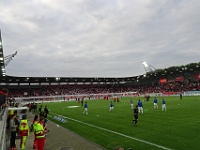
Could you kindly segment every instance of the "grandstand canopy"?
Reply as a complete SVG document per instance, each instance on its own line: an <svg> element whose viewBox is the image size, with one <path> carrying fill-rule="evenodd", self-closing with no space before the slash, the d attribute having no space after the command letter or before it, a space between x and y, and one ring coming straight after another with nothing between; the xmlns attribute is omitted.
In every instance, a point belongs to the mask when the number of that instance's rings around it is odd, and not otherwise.
<svg viewBox="0 0 200 150"><path fill-rule="evenodd" d="M133 77L117 78L84 78L76 77L72 78L68 77L18 77L10 76L6 76L0 79L1 84L2 83L8 84L12 83L16 83L21 84L26 83L30 84L33 83L37 83L41 84L42 83L46 83L51 84L56 83L63 84L61 83L71 84L69 83L77 84L81 83L83 84L87 83L92 84L97 84L102 83L100 84L118 83L116 84L120 83L135 82L137 79L137 77Z"/></svg>
<svg viewBox="0 0 200 150"><path fill-rule="evenodd" d="M35 83L42 84L42 83L51 84L55 83L58 84L85 84L125 84L130 83L128 84L141 83L150 83L153 81L157 81L162 78L166 78L170 79L171 78L175 78L181 76L191 76L195 74L200 74L200 62L198 63L193 63L183 66L175 66L164 69L157 69L156 71L144 74L145 75L140 75L132 77L106 78L101 77L101 78L96 77L92 78L82 77L24 77L8 76L8 75L0 77L0 84L8 85L13 83L17 83L18 85L26 83L27 84Z"/></svg>

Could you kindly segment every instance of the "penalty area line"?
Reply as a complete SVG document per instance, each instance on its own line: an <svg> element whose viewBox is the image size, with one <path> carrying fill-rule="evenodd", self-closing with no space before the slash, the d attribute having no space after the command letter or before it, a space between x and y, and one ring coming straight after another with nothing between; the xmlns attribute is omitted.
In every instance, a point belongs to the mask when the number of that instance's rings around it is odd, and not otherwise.
<svg viewBox="0 0 200 150"><path fill-rule="evenodd" d="M137 141L150 145L157 147L161 149L168 150L172 150L172 149L159 145L154 143L143 140L129 136L118 132L114 131L104 128L90 124L84 122L71 118L65 116L59 115L60 116L64 118L67 118L68 119L82 124L95 128L105 131L119 135L127 138L132 139L136 141Z"/></svg>

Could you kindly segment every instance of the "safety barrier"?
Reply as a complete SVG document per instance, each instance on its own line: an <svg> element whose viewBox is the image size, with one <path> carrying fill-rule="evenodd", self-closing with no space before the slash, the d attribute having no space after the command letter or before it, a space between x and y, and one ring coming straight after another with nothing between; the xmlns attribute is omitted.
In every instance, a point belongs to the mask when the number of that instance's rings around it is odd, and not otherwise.
<svg viewBox="0 0 200 150"><path fill-rule="evenodd" d="M0 117L0 150L5 150L6 148L6 125L7 117L8 113L7 108L5 108L1 110Z"/></svg>

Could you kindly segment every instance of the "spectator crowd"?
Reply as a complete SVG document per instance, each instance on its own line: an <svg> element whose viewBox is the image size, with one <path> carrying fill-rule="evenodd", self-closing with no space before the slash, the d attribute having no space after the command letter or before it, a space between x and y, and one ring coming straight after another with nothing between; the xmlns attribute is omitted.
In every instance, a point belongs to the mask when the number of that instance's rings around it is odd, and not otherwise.
<svg viewBox="0 0 200 150"><path fill-rule="evenodd" d="M143 85L140 84L136 85L127 85L129 86L123 85L93 85L95 84L87 85L48 85L35 87L23 88L24 87L9 89L10 93L10 97L27 97L42 96L46 96L67 95L71 95L92 94L96 94L117 93L132 92L136 92L139 94L155 93L168 92L178 92L195 91L199 91L200 89L200 81L196 81L198 82L193 82L185 84L186 83L181 82L169 83L165 84Z"/></svg>

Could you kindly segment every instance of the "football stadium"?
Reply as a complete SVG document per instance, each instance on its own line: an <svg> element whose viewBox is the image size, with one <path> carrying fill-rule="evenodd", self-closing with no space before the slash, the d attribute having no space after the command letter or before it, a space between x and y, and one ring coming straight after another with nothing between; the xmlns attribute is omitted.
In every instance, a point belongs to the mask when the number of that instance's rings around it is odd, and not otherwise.
<svg viewBox="0 0 200 150"><path fill-rule="evenodd" d="M25 135L26 139L25 148L29 150L34 148L35 138L37 142L37 131L33 129L32 124L35 115L45 117L45 122L48 126L45 132L44 150L98 150L102 149L113 150L182 150L186 149L195 150L199 149L200 131L199 127L200 121L199 117L200 111L200 62L192 63L180 66L174 66L162 69L156 69L145 61L143 64L146 72L145 74L131 77L111 78L61 77L24 77L10 76L6 74L5 67L17 53L5 57L1 40L0 38L0 67L1 110L0 123L0 150L13 149L20 149L22 135L15 131L16 138L14 147L10 147L10 140L13 135L9 133L8 124L10 125L9 116L11 121L14 114L18 117L19 123L26 115L28 122L29 135ZM41 144L36 143L36 147ZM18 130L21 131L21 125Z"/></svg>

